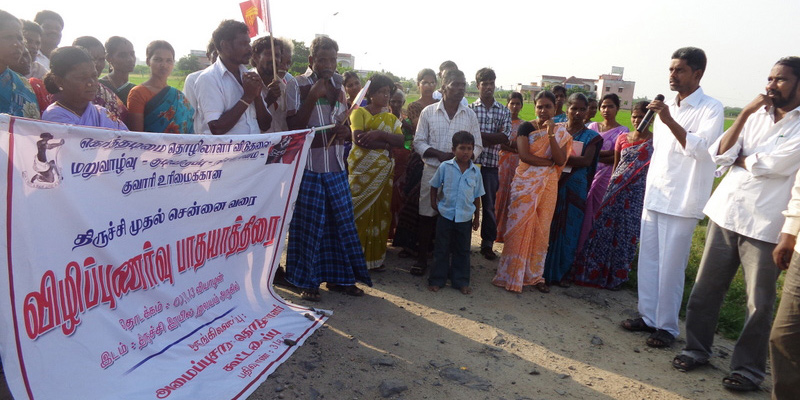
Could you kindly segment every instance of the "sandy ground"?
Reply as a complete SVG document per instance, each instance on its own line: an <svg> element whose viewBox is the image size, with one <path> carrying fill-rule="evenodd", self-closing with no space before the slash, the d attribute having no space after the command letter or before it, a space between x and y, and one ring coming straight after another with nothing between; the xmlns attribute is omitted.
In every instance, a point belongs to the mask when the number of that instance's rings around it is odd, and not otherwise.
<svg viewBox="0 0 800 400"><path fill-rule="evenodd" d="M554 287L549 295L531 291L515 294L490 285L498 261L487 261L477 253L479 238L476 233L473 237L472 276L473 295L464 295L448 287L436 293L427 291L426 278L414 277L407 272L413 260L397 258L398 249L390 248L387 255L387 271L373 274L374 288L365 288L367 295L359 298L322 290L322 303L303 302L297 293L278 287L278 292L288 300L334 311L333 317L268 378L249 399L507 399L769 399L770 376L761 391L743 394L726 391L720 381L727 374L733 343L718 336L711 366L683 374L671 368L670 362L684 344L683 337L670 349L652 349L644 344L647 334L626 332L618 326L621 320L636 316L636 294L629 291L614 292L573 286L567 289ZM0 398L11 398L3 386Z"/></svg>
<svg viewBox="0 0 800 400"><path fill-rule="evenodd" d="M473 236L472 273L473 295L464 295L448 286L436 294L427 290L427 280L407 273L413 260L397 258L398 249L390 248L387 255L387 271L373 273L374 288L365 288L367 296L358 298L322 290L322 301L312 306L334 310L334 316L319 330L251 396L249 400L272 399L562 399L768 399L772 377L768 377L762 391L742 394L725 390L720 382L727 373L733 342L717 336L714 357L710 366L685 374L671 368L671 361L685 343L682 335L671 349L653 349L645 345L646 333L629 333L618 326L621 320L636 316L636 294L625 290L616 292L574 286L567 289L555 287L547 294L531 291L515 294L490 285L498 261L486 261L478 252L479 235ZM290 301L306 304L295 292L279 287L278 292ZM495 245L498 255L503 245Z"/></svg>

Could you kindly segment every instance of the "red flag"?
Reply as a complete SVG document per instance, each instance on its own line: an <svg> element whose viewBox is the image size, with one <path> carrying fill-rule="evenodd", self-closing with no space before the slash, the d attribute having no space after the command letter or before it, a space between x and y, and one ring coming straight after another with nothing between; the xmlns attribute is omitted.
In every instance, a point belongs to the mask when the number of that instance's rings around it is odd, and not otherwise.
<svg viewBox="0 0 800 400"><path fill-rule="evenodd" d="M253 5L252 1L247 1L240 3L240 6L245 23L248 27L250 38L257 36L258 31L257 22L257 18L259 13L257 7Z"/></svg>

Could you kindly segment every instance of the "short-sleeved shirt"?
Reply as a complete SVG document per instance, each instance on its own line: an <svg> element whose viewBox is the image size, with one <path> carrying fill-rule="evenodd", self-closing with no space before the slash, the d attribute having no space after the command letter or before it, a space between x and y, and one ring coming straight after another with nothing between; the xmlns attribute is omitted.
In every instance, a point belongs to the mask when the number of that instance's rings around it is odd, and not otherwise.
<svg viewBox="0 0 800 400"><path fill-rule="evenodd" d="M319 127L339 123L345 121L347 109L346 96L343 85L343 77L335 73L330 79L334 87L339 92L333 104L325 97L318 99L308 121L308 127ZM307 160L306 169L313 172L321 173L345 171L344 157L345 153L344 145L335 140L329 147L318 147L309 149ZM294 116L307 97L312 86L318 79L313 71L309 68L305 73L287 81L286 94L286 116ZM322 136L324 143L329 143L332 131L329 129L317 131L316 135Z"/></svg>
<svg viewBox="0 0 800 400"><path fill-rule="evenodd" d="M506 137L510 139L511 133L511 114L508 108L495 101L489 109L485 107L480 98L468 106L476 113L480 126L480 132L488 134L502 132ZM476 163L481 165L481 167L498 168L500 144L495 145L485 146L481 154Z"/></svg>
<svg viewBox="0 0 800 400"><path fill-rule="evenodd" d="M424 157L425 152L430 148L444 152L452 152L452 138L455 133L461 131L466 131L472 134L475 141L474 150L475 160L479 157L483 148L479 123L475 112L466 106L460 104L452 119L448 115L444 105L444 100L424 107L417 124L417 128L414 139L414 149L423 157L424 163L432 167L437 167L440 163L436 157Z"/></svg>
<svg viewBox="0 0 800 400"><path fill-rule="evenodd" d="M220 57L216 62L202 72L197 78L194 84L194 93L197 103L196 107L197 113L202 119L199 131L195 129L195 133L210 134L209 122L216 121L226 112L233 108L239 101L244 94L244 89L237 79L224 65ZM261 133L258 123L254 104L250 104L237 122L226 134L256 134ZM239 75L249 72L243 65L239 65Z"/></svg>
<svg viewBox="0 0 800 400"><path fill-rule="evenodd" d="M714 178L715 164L708 151L711 146L723 132L724 114L722 103L704 94L701 87L694 92L685 98L678 104L677 97L665 101L671 117L686 130L685 149L676 139L670 129L659 118L655 118L653 129L653 152L647 177L644 201L644 209L678 217L704 219L703 209L710 195Z"/></svg>
<svg viewBox="0 0 800 400"><path fill-rule="evenodd" d="M430 186L441 190L442 195L437 203L439 212L441 216L457 223L471 221L476 210L474 203L475 199L484 195L485 191L479 169L470 160L470 166L462 173L454 157L440 164L430 181Z"/></svg>

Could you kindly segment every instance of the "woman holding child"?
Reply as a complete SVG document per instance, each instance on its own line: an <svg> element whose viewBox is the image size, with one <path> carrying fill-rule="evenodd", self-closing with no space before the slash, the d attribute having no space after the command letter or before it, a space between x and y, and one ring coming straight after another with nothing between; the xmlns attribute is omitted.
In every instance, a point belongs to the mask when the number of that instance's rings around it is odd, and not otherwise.
<svg viewBox="0 0 800 400"><path fill-rule="evenodd" d="M352 195L356 225L368 268L380 271L385 269L384 261L391 218L392 183L394 163L391 153L391 148L402 148L404 141L400 120L393 114L387 111L389 101L396 89L392 80L384 75L376 74L371 77L371 83L366 95L367 105L355 110L350 117L353 134L353 147L348 156L350 190Z"/></svg>
<svg viewBox="0 0 800 400"><path fill-rule="evenodd" d="M556 196L559 178L572 148L572 138L564 125L554 123L552 119L555 109L556 98L550 91L542 91L535 98L537 121L522 123L519 127L516 142L520 161L511 185L507 222L504 237L505 242L503 252L500 258L496 275L492 283L513 292L521 292L524 285L531 285L543 292L549 291L543 278L544 264L548 246L551 222L556 204Z"/></svg>
<svg viewBox="0 0 800 400"><path fill-rule="evenodd" d="M403 188L404 195L407 200L400 209L397 226L393 240L393 246L403 248L397 255L401 258L414 257L418 247L417 236L419 217L419 197L420 183L424 165L422 158L416 151L411 151L407 163L405 173L405 184ZM406 115L411 124L411 130L415 132L421 112L426 106L438 102L432 96L436 86L436 74L432 69L426 68L418 72L417 83L420 94L420 98L407 106Z"/></svg>

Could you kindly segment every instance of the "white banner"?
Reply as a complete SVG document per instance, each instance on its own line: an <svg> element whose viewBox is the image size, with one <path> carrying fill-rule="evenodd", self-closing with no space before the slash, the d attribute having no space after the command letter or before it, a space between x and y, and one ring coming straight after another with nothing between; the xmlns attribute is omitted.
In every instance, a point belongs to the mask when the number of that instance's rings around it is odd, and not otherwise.
<svg viewBox="0 0 800 400"><path fill-rule="evenodd" d="M0 115L0 170L6 178L0 240L7 269L0 276L0 351L8 383L15 399L244 399L327 318L326 313L288 303L274 293L270 281L278 264L313 133L307 130L263 135L210 136L133 133L48 123Z"/></svg>

